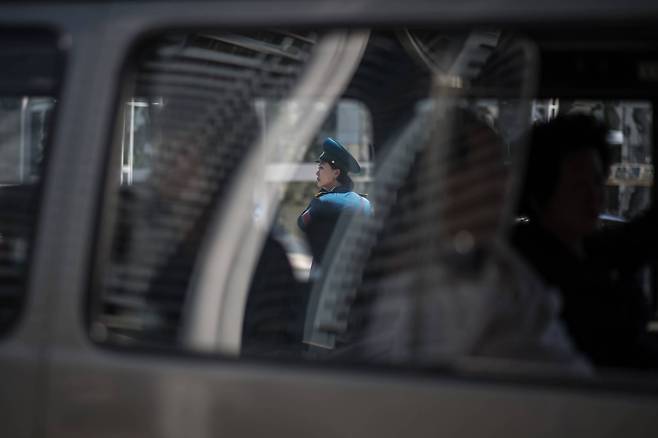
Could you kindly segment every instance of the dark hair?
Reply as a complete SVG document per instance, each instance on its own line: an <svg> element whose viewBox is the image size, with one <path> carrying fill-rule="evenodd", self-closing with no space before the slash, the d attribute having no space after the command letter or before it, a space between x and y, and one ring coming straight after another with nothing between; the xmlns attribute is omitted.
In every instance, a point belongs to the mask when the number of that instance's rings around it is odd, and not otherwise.
<svg viewBox="0 0 658 438"><path fill-rule="evenodd" d="M524 215L533 216L537 213L537 208L543 206L550 198L555 190L561 166L566 157L575 151L586 149L593 149L599 156L604 166L604 171L608 172L610 159L607 139L608 129L605 125L592 116L581 114L559 116L549 121L536 124L531 130L526 139L529 148L528 152L523 191L520 206L520 213Z"/></svg>
<svg viewBox="0 0 658 438"><path fill-rule="evenodd" d="M349 191L352 191L354 187L354 183L353 181L346 171L342 169L339 169L340 173L337 178L338 182L342 184L340 185L346 186Z"/></svg>

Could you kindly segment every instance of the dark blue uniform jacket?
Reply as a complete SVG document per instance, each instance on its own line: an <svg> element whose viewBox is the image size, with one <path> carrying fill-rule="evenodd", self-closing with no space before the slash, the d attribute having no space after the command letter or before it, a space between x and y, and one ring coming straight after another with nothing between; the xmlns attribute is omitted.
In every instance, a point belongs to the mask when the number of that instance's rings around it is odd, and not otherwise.
<svg viewBox="0 0 658 438"><path fill-rule="evenodd" d="M323 190L316 194L308 206L298 218L298 225L306 234L313 253L314 263L319 262L322 258L327 245L330 240L337 222L342 214L357 214L372 215L372 209L368 199L342 186L338 186L331 192Z"/></svg>

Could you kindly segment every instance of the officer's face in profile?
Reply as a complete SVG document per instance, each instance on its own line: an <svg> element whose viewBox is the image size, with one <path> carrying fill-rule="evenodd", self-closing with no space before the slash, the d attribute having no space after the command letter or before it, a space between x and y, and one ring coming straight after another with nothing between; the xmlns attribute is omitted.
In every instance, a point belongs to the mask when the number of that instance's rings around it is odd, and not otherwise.
<svg viewBox="0 0 658 438"><path fill-rule="evenodd" d="M319 188L323 188L329 190L333 189L337 184L337 178L341 170L333 169L329 163L322 161L318 164L318 169L316 173L316 183Z"/></svg>

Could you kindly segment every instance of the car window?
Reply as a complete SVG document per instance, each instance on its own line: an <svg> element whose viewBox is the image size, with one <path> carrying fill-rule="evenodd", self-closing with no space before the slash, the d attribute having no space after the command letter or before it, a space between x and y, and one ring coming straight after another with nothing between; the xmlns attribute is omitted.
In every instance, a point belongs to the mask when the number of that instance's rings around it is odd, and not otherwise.
<svg viewBox="0 0 658 438"><path fill-rule="evenodd" d="M649 99L542 97L542 41L513 33L486 29L455 31L401 29L394 31L347 30L171 33L146 41L135 51L119 109L109 183L112 190L99 227L110 251L96 274L102 287L92 290L90 334L99 343L224 354L229 356L431 367L507 361L518 366L541 365L566 373L589 374L598 366L561 312L570 302L510 240L518 224L528 220L518 206L524 195L528 135L534 124L582 113L607 126L604 200L596 227L627 223L650 207L653 181L652 106ZM634 276L647 302L654 298L648 261Z"/></svg>
<svg viewBox="0 0 658 438"><path fill-rule="evenodd" d="M58 73L62 63L56 35L38 31L31 32L0 30L0 61L4 67L0 73L0 277L0 334L8 329L19 315L24 296L38 205L38 188L42 178L56 104L56 91L58 84Z"/></svg>

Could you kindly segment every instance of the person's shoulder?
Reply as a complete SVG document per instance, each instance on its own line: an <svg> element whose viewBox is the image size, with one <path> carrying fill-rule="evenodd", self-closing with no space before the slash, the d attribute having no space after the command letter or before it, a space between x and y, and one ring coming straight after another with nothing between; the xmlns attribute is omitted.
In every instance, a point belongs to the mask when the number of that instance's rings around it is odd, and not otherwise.
<svg viewBox="0 0 658 438"><path fill-rule="evenodd" d="M338 210L342 211L347 210L351 211L356 210L369 212L371 209L370 201L364 196L352 191L338 191L336 192L324 192L317 194L314 200L321 209L326 210L324 209Z"/></svg>
<svg viewBox="0 0 658 438"><path fill-rule="evenodd" d="M348 200L346 203L348 204L350 209L353 210L368 214L371 214L372 210L371 204L366 195L364 195L354 192L350 192Z"/></svg>
<svg viewBox="0 0 658 438"><path fill-rule="evenodd" d="M368 198L368 195L366 194L359 193L355 193L361 200L369 204L370 204L370 202Z"/></svg>
<svg viewBox="0 0 658 438"><path fill-rule="evenodd" d="M318 208L324 211L332 211L341 209L345 203L344 193L323 192L316 195L313 201Z"/></svg>
<svg viewBox="0 0 658 438"><path fill-rule="evenodd" d="M339 199L337 195L341 195L342 194L330 192L320 192L315 195L315 200L322 203L329 203L334 202L338 199Z"/></svg>
<svg viewBox="0 0 658 438"><path fill-rule="evenodd" d="M366 194L355 193L356 197L360 204L370 207L371 203Z"/></svg>

